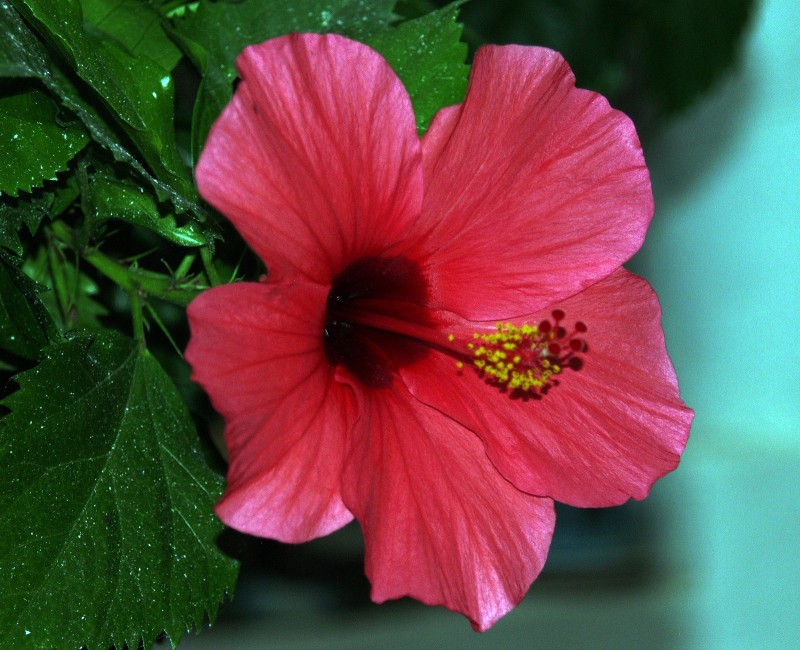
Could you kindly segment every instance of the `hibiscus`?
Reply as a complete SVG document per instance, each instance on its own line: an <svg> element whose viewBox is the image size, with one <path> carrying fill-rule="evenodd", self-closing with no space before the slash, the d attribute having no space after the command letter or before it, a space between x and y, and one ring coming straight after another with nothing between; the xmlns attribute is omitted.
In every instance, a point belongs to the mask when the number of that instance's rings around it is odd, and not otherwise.
<svg viewBox="0 0 800 650"><path fill-rule="evenodd" d="M188 311L192 335L185 357L226 423L225 437L230 459L225 492L215 511L226 524L245 533L290 542L310 541L358 519L365 539L365 566L375 602L407 596L462 612L477 630L485 630L520 601L545 563L554 525L554 499L575 506L610 506L645 497L656 480L677 466L693 415L682 403L663 339L658 301L648 284L620 267L641 246L653 209L649 176L633 125L599 95L575 88L572 72L558 53L538 47L484 47L477 51L464 103L441 110L420 139L409 95L383 57L364 45L335 35L293 34L246 48L237 61L242 82L211 131L195 172L200 194L229 219L269 269L262 281L235 283L211 289L192 302Z"/></svg>

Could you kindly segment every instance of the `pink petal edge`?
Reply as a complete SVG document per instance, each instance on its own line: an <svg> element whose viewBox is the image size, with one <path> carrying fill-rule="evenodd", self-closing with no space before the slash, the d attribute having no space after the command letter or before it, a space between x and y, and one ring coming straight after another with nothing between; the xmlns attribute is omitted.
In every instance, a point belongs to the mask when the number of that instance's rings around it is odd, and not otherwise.
<svg viewBox="0 0 800 650"><path fill-rule="evenodd" d="M486 46L477 52L465 102L459 107L448 107L437 115L423 140L423 165L425 173L425 196L422 216L407 236L408 249L421 245L424 251L411 251L421 261L435 291L429 306L454 312L470 320L508 318L536 311L582 290L616 269L640 247L654 210L649 178L633 123L598 94L577 88L568 65L558 53L543 48L514 46Z"/></svg>
<svg viewBox="0 0 800 650"><path fill-rule="evenodd" d="M544 565L555 522L553 501L524 494L506 481L489 461L478 438L451 419L419 403L399 385L391 389L369 395L364 390L358 398L362 418L351 441L343 479L343 499L362 526L366 547L366 572L372 584L372 599L378 603L408 595L430 605L442 605L469 618L475 630L484 631L519 603Z"/></svg>
<svg viewBox="0 0 800 650"><path fill-rule="evenodd" d="M643 499L657 479L676 468L688 436L693 413L680 400L675 374L666 352L657 299L647 282L621 269L580 294L551 306L565 311L567 328L579 319L589 326L585 336L589 348L580 371L565 370L559 377L560 383L538 401L513 399L481 378L470 365L459 372L452 357L434 351L422 362L400 369L400 374L414 396L480 435L491 459L500 472L520 490L577 506L596 507L617 505L630 498ZM465 324L463 338L475 331L489 331L491 323ZM538 323L550 316L550 309L518 322Z"/></svg>
<svg viewBox="0 0 800 650"><path fill-rule="evenodd" d="M193 369L192 378L203 386L226 421L225 437L230 456L226 490L215 511L226 524L243 532L290 542L301 542L330 533L353 519L339 497L340 479L347 433L357 417L351 389L333 380L333 372L325 358L320 335L327 288L316 285L274 285L244 283L221 286L203 293L189 305L188 312L192 336L185 355Z"/></svg>
<svg viewBox="0 0 800 650"><path fill-rule="evenodd" d="M349 260L382 252L389 243L401 238L422 207L421 151L410 100L400 81L384 59L369 47L337 35L293 34L246 48L237 60L242 79L232 99L213 126L195 171L200 195L229 218L260 258L268 263L273 281L299 274L312 281L328 284Z"/></svg>

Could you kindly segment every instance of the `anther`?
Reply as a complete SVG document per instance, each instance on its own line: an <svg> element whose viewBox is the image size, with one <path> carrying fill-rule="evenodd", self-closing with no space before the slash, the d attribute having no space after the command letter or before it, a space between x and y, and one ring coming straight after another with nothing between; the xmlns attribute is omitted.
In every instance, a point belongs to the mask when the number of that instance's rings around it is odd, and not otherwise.
<svg viewBox="0 0 800 650"><path fill-rule="evenodd" d="M473 333L473 343L465 344L465 357L470 358L474 367L487 383L522 397L540 397L559 384L558 378L567 369L578 372L583 366L584 362L582 357L589 349L582 335L589 330L584 322L578 320L570 331L561 324L566 315L562 309L551 311L551 319L545 319L537 324L524 323L518 326L511 323L497 323L495 330L489 333ZM455 337L451 334L447 340L452 343ZM463 368L463 362L459 361L456 367Z"/></svg>

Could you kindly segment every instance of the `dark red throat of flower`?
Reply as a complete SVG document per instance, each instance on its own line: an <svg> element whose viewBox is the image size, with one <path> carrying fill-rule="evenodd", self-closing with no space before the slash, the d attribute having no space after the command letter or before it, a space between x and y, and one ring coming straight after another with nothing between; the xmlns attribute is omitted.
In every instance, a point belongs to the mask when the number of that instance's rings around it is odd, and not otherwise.
<svg viewBox="0 0 800 650"><path fill-rule="evenodd" d="M405 258L365 257L349 265L334 281L328 296L324 332L325 352L331 364L342 365L365 384L374 387L388 387L399 368L422 359L434 348L454 356L454 373L463 373L465 365L471 364L486 382L515 397L538 398L560 382L558 378L566 369L577 371L583 367L583 356L589 350L583 335L588 331L586 325L578 320L570 330L562 325L566 315L562 309L552 310L551 317L536 324L498 323L491 332L475 332L469 340L460 340L454 334L444 331L425 306L428 301L428 284L418 265Z"/></svg>
<svg viewBox="0 0 800 650"><path fill-rule="evenodd" d="M428 285L418 265L403 257L382 258L378 257L365 257L350 264L334 281L328 296L324 333L325 350L330 362L335 365L341 364L365 384L376 387L389 386L397 369L424 357L430 351L424 342L436 329L424 306L427 302Z"/></svg>

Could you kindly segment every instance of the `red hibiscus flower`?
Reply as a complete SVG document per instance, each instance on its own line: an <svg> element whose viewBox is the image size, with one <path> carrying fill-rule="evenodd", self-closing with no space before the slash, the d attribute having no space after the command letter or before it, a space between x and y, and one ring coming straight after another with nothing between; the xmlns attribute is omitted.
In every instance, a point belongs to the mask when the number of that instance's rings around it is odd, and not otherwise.
<svg viewBox="0 0 800 650"><path fill-rule="evenodd" d="M194 375L225 419L230 465L218 516L231 527L255 535L296 543L330 533L357 518L366 540L366 568L375 602L407 595L463 613L479 631L487 628L520 601L545 562L554 524L554 499L577 506L608 506L645 497L654 481L677 466L692 417L679 398L675 375L665 350L657 299L647 283L620 268L641 245L653 208L648 173L632 123L597 94L576 88L570 69L558 53L537 47L483 47L476 55L465 102L442 110L420 140L409 96L387 63L372 49L343 37L296 34L247 48L237 60L242 81L211 132L195 173L201 195L228 217L269 268L266 282L229 284L203 293L188 307L192 337L186 353Z"/></svg>

